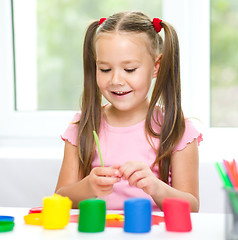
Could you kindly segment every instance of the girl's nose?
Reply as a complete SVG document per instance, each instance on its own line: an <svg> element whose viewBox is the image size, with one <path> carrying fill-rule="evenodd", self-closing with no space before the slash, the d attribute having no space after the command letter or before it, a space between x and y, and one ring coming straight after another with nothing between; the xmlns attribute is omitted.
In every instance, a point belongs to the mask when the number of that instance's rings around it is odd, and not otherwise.
<svg viewBox="0 0 238 240"><path fill-rule="evenodd" d="M112 74L111 84L116 85L124 85L124 80L120 73L118 72L114 72L113 76Z"/></svg>

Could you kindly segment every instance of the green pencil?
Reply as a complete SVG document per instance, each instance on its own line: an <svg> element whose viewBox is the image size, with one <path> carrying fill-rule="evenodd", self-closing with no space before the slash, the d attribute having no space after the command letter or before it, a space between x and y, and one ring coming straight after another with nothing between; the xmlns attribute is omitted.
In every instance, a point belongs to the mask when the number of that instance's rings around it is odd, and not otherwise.
<svg viewBox="0 0 238 240"><path fill-rule="evenodd" d="M96 131L93 130L93 132L94 136L98 151L101 163L101 166L104 167L104 165L102 157L100 148L99 139L97 134Z"/></svg>
<svg viewBox="0 0 238 240"><path fill-rule="evenodd" d="M227 188L231 188L233 187L231 182L226 172L225 171L223 166L222 163L216 162L215 164L220 175L223 182L224 187Z"/></svg>

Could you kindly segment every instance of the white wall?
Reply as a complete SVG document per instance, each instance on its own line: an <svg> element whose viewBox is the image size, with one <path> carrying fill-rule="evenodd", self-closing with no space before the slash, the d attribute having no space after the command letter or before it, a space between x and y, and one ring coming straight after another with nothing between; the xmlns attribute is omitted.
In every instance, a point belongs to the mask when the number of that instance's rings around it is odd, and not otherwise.
<svg viewBox="0 0 238 240"><path fill-rule="evenodd" d="M42 197L53 195L61 165L61 157L55 158L54 157L48 158L40 158L34 159L26 158L4 158L0 156L0 207L30 207L28 208L42 206ZM201 161L199 170L200 180L200 212L224 212L224 199L221 181L217 173L213 162L207 162Z"/></svg>
<svg viewBox="0 0 238 240"><path fill-rule="evenodd" d="M42 198L53 194L55 189L60 168L60 161L56 159L0 159L0 195L1 193L0 202L0 206L11 207L35 207L42 206Z"/></svg>

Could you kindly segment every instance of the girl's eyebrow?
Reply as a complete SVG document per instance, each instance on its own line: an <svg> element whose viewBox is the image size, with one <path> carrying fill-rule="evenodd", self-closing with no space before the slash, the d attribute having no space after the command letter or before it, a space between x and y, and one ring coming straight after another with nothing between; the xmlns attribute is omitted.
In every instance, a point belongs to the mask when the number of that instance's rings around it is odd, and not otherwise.
<svg viewBox="0 0 238 240"><path fill-rule="evenodd" d="M141 61L134 59L130 59L132 60L127 60L120 62L123 64L138 63ZM109 64L109 62L108 62L97 60L96 63L99 64Z"/></svg>
<svg viewBox="0 0 238 240"><path fill-rule="evenodd" d="M98 60L95 62L98 64L109 64L107 62Z"/></svg>
<svg viewBox="0 0 238 240"><path fill-rule="evenodd" d="M128 60L121 62L124 64L137 63L141 62L140 61L136 59L130 59L132 60Z"/></svg>

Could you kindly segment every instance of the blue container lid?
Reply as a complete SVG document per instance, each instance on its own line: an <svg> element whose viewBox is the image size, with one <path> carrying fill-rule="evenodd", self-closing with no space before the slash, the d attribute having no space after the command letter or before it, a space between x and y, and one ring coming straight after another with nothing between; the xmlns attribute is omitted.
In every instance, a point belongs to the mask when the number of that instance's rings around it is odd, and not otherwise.
<svg viewBox="0 0 238 240"><path fill-rule="evenodd" d="M12 216L8 216L0 215L0 221L7 221L14 222L14 217Z"/></svg>

